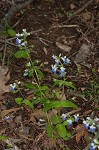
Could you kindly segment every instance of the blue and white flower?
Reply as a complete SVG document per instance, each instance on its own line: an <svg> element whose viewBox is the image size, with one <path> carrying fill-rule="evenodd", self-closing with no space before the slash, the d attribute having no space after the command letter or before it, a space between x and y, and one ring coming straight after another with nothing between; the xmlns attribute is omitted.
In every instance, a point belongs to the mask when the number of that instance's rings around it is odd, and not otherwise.
<svg viewBox="0 0 99 150"><path fill-rule="evenodd" d="M71 119L68 119L67 122L69 126L73 124L71 123L73 123Z"/></svg>
<svg viewBox="0 0 99 150"><path fill-rule="evenodd" d="M88 130L89 124L87 121L83 120L84 127Z"/></svg>
<svg viewBox="0 0 99 150"><path fill-rule="evenodd" d="M66 68L65 69L62 65L62 67L60 67L60 73L61 73L65 72Z"/></svg>
<svg viewBox="0 0 99 150"><path fill-rule="evenodd" d="M16 38L16 44L21 45L22 42L23 41L18 38Z"/></svg>
<svg viewBox="0 0 99 150"><path fill-rule="evenodd" d="M78 122L79 118L79 114L75 114L77 115L74 115L75 122Z"/></svg>
<svg viewBox="0 0 99 150"><path fill-rule="evenodd" d="M93 125L91 125L89 131L92 133L94 133L96 129L97 128Z"/></svg>
<svg viewBox="0 0 99 150"><path fill-rule="evenodd" d="M66 70L64 67L61 67L59 73L60 71L60 76L63 77L66 75L65 69Z"/></svg>
<svg viewBox="0 0 99 150"><path fill-rule="evenodd" d="M95 143L91 143L90 150L95 150L96 146Z"/></svg>
<svg viewBox="0 0 99 150"><path fill-rule="evenodd" d="M62 114L61 117L64 122L66 119L66 114Z"/></svg>
<svg viewBox="0 0 99 150"><path fill-rule="evenodd" d="M63 60L64 64L66 64L66 60L67 60L66 56L60 58Z"/></svg>
<svg viewBox="0 0 99 150"><path fill-rule="evenodd" d="M60 62L60 58L55 55L52 55L52 57L54 60L57 66Z"/></svg>
<svg viewBox="0 0 99 150"><path fill-rule="evenodd" d="M10 84L10 90L13 91L14 91L17 85L16 83L12 83L14 84Z"/></svg>
<svg viewBox="0 0 99 150"><path fill-rule="evenodd" d="M57 70L57 65L55 64L56 65L51 65L52 69L52 71L55 75Z"/></svg>

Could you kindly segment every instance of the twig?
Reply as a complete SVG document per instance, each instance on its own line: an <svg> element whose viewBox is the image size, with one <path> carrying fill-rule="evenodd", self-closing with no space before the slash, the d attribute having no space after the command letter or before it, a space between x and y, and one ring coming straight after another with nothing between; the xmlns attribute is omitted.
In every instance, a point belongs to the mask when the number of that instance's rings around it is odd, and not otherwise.
<svg viewBox="0 0 99 150"><path fill-rule="evenodd" d="M73 13L73 17L74 16L81 12L93 2L95 0L90 0L88 1L79 9Z"/></svg>
<svg viewBox="0 0 99 150"><path fill-rule="evenodd" d="M55 25L57 26L53 26L49 29L56 28L69 28L76 27L80 27L77 25Z"/></svg>
<svg viewBox="0 0 99 150"><path fill-rule="evenodd" d="M7 47L6 36L5 38L5 43L3 56L2 63L2 68L4 66L6 53L6 45Z"/></svg>
<svg viewBox="0 0 99 150"><path fill-rule="evenodd" d="M66 116L68 116L78 112L82 110L81 108L76 109L78 110L73 110L70 112L66 113Z"/></svg>

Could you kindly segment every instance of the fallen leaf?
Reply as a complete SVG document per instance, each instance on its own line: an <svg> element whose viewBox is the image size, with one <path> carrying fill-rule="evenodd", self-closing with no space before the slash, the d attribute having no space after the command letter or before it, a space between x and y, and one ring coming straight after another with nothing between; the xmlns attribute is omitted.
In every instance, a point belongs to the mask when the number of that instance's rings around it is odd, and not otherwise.
<svg viewBox="0 0 99 150"><path fill-rule="evenodd" d="M70 52L71 48L70 46L60 43L61 42L56 42L56 46L58 46L58 48L59 48L65 52Z"/></svg>
<svg viewBox="0 0 99 150"><path fill-rule="evenodd" d="M21 108L14 108L10 109L1 111L1 116L2 118L8 114L8 113L13 112L15 113L16 111L20 109Z"/></svg>
<svg viewBox="0 0 99 150"><path fill-rule="evenodd" d="M48 53L46 48L44 47L43 49L45 54L47 55L47 53Z"/></svg>
<svg viewBox="0 0 99 150"><path fill-rule="evenodd" d="M70 4L71 9L77 8L76 7L74 4Z"/></svg>
<svg viewBox="0 0 99 150"><path fill-rule="evenodd" d="M88 45L84 44L83 43L81 47L78 51L78 52L75 57L75 62L79 64L80 63L84 63L87 59L90 53L90 49Z"/></svg>
<svg viewBox="0 0 99 150"><path fill-rule="evenodd" d="M39 119L44 118L42 119L46 118L46 116L45 112L40 109L35 109L33 113L30 114L30 121L34 123L35 123L37 118L38 119L41 118ZM35 120L35 118L36 118L36 119Z"/></svg>
<svg viewBox="0 0 99 150"><path fill-rule="evenodd" d="M90 12L86 12L82 14L82 18L87 21L91 19L91 13Z"/></svg>
<svg viewBox="0 0 99 150"><path fill-rule="evenodd" d="M1 136L4 132L5 134L6 128L0 130L0 134Z"/></svg>
<svg viewBox="0 0 99 150"><path fill-rule="evenodd" d="M81 139L81 138L85 136L88 132L85 128L83 124L79 124L78 126L77 124L76 130L77 134L76 135L76 142L78 143Z"/></svg>
<svg viewBox="0 0 99 150"><path fill-rule="evenodd" d="M10 79L10 73L7 67L2 68L0 65L0 98L4 93L9 92L10 92L10 85L5 85Z"/></svg>

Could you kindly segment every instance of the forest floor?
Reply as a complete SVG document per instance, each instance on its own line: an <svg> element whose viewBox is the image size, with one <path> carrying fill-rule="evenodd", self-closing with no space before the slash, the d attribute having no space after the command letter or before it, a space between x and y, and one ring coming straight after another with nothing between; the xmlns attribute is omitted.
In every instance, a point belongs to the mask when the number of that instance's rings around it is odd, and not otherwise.
<svg viewBox="0 0 99 150"><path fill-rule="evenodd" d="M60 53L64 55L70 59L71 63L70 68L66 76L67 80L73 83L77 89L75 91L65 88L64 93L65 98L69 100L71 99L80 109L77 113L80 115L80 119L78 123L74 125L73 130L69 129L72 135L71 139L65 140L61 138L52 139L47 137L45 127L44 125L37 123L40 118L44 119L40 113L42 113L42 106L40 103L36 105L34 110L25 105L22 107L15 103L15 98L20 97L20 93L14 93L8 92L3 94L0 100L0 109L1 113L0 124L0 134L8 137L8 141L0 141L0 150L14 150L15 146L16 148L15 150L55 150L82 150L88 145L88 141L84 138L84 133L78 141L77 143L76 132L76 126L82 124L82 120L88 116L93 116L99 118L99 44L98 46L99 40L99 1L94 1L86 8L74 15L73 14L74 12L83 6L86 2L85 0L66 0L68 1L60 0L37 0L25 9L21 11L16 13L14 17L12 18L11 25L15 31L21 33L22 29L26 29L28 33L29 32L33 33L27 38L30 45L34 45L31 52L31 56L32 60L40 60L44 65L42 70L44 74L45 78L44 85L48 85L53 88L52 82L53 74L51 70L51 66L53 63L52 56L53 54L58 56ZM8 42L7 44L5 53L4 50L5 45L0 39L0 64L4 63L9 68L10 76L9 80L6 85L19 81L23 84L26 80L29 81L30 79L22 75L25 69L26 59L18 59L14 57L14 53L19 49L15 45L15 38ZM7 12L10 6L3 1L0 5L0 20L2 20L4 16ZM23 95L31 100L32 95L25 90L23 90ZM71 109L62 108L65 113L73 111ZM12 144L12 149L8 146ZM7 71L5 76L8 75ZM10 39L9 35L7 38ZM61 88L58 89L61 91ZM5 54L5 58L3 57ZM6 118L10 118L7 120Z"/></svg>

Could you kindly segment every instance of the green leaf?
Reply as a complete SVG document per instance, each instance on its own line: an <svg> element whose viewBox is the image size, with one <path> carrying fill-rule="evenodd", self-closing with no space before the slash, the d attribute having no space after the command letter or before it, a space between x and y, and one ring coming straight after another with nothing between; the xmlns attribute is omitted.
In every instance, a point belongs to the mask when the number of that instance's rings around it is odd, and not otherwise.
<svg viewBox="0 0 99 150"><path fill-rule="evenodd" d="M64 83L63 84L68 87L70 87L74 89L76 89L76 88L73 84L72 82L64 81Z"/></svg>
<svg viewBox="0 0 99 150"><path fill-rule="evenodd" d="M54 81L55 85L59 85L60 88L63 84L64 85L71 88L76 89L76 88L73 84L72 82L61 80L54 79Z"/></svg>
<svg viewBox="0 0 99 150"><path fill-rule="evenodd" d="M4 135L0 135L0 140L4 140L2 141L7 140L8 137Z"/></svg>
<svg viewBox="0 0 99 150"><path fill-rule="evenodd" d="M8 29L7 31L10 36L15 36L16 34L15 30L11 29Z"/></svg>
<svg viewBox="0 0 99 150"><path fill-rule="evenodd" d="M15 98L15 102L20 105L21 103L22 105L23 98Z"/></svg>
<svg viewBox="0 0 99 150"><path fill-rule="evenodd" d="M57 124L56 126L58 133L60 136L61 137L63 138L66 137L66 131L67 133L66 128L63 124Z"/></svg>
<svg viewBox="0 0 99 150"><path fill-rule="evenodd" d="M32 90L38 87L36 86L38 85L28 82L26 84L25 82L25 87L30 90Z"/></svg>
<svg viewBox="0 0 99 150"><path fill-rule="evenodd" d="M34 107L31 101L27 99L25 99L21 102L23 103L30 107L32 110Z"/></svg>
<svg viewBox="0 0 99 150"><path fill-rule="evenodd" d="M15 55L16 58L29 58L30 57L30 53L29 55L28 51L24 50L20 50L16 52Z"/></svg>
<svg viewBox="0 0 99 150"><path fill-rule="evenodd" d="M41 73L40 69L37 68L39 67L35 67L35 69L38 74L41 78L44 78L44 76L42 72Z"/></svg>
<svg viewBox="0 0 99 150"><path fill-rule="evenodd" d="M52 137L54 130L51 125L47 123L45 127L47 132L47 135L48 137Z"/></svg>
<svg viewBox="0 0 99 150"><path fill-rule="evenodd" d="M51 116L51 120L53 124L55 124L59 123L59 119L57 115L58 114L53 114L55 115Z"/></svg>
<svg viewBox="0 0 99 150"><path fill-rule="evenodd" d="M70 132L67 132L66 135L68 138L72 138L70 137L72 136Z"/></svg>
<svg viewBox="0 0 99 150"><path fill-rule="evenodd" d="M45 91L50 89L49 88L48 86L40 86L39 90L40 89L41 91Z"/></svg>
<svg viewBox="0 0 99 150"><path fill-rule="evenodd" d="M45 104L44 107L44 111L47 111L53 108L65 107L70 108L77 108L77 105L67 100L63 101L50 101L50 102Z"/></svg>

